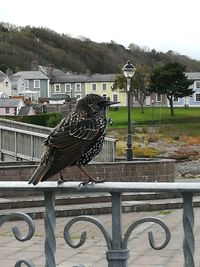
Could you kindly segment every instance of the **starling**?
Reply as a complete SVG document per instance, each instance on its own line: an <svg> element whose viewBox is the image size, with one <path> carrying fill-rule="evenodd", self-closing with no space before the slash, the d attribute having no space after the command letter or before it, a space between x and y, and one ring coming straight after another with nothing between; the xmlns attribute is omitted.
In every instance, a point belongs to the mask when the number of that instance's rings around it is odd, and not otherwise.
<svg viewBox="0 0 200 267"><path fill-rule="evenodd" d="M97 180L92 177L84 167L101 151L105 135L105 130L107 122L106 115L106 107L120 102L113 102L98 95L94 94L89 94L79 100L69 115L62 120L52 131L44 141L44 149L40 164L39 165L29 180L29 184L31 183L35 185L38 183L46 180L55 174L60 173L60 178L58 182L59 184L65 181L61 172L65 167L76 166L87 176L87 180L81 184L100 182L104 180Z"/></svg>

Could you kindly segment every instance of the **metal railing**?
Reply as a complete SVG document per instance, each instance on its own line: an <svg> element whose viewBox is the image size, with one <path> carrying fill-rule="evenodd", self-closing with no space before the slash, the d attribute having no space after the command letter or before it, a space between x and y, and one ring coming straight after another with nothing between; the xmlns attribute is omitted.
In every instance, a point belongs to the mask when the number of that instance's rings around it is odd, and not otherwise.
<svg viewBox="0 0 200 267"><path fill-rule="evenodd" d="M19 159L33 161L39 161L43 150L42 144L43 140L47 137L47 133L52 128L45 128L44 126L42 131L42 127L35 126L27 124L19 123L20 124L15 123L10 125L18 127L19 128L13 128L1 125L0 126L0 160L5 161L9 158L17 160ZM95 157L94 161L103 162L114 162L116 155L116 140L111 138L105 138L103 145L103 149L99 155ZM0 122L2 125L3 123L1 120ZM26 130L29 129L31 130Z"/></svg>
<svg viewBox="0 0 200 267"><path fill-rule="evenodd" d="M82 232L79 243L74 243L73 239L70 235L70 228L76 223L86 221L95 225L101 232L107 244L106 258L108 263L108 267L128 267L129 252L128 245L129 238L133 230L139 225L145 222L151 222L159 225L165 231L165 240L161 245L157 245L154 239L152 231L148 233L151 247L156 250L160 250L167 246L170 240L171 234L166 224L160 219L153 217L146 217L133 222L128 228L122 237L122 223L123 219L122 212L122 202L121 197L123 193L132 192L162 192L181 193L183 197L183 218L184 240L183 246L184 262L184 267L194 267L194 253L195 243L193 229L194 225L193 196L194 193L200 193L200 185L197 183L126 183L118 182L112 183L106 182L101 184L81 186L79 182L71 182L65 183L59 187L56 182L46 182L42 183L37 186L29 185L25 182L0 182L0 191L12 190L13 192L20 191L43 192L45 203L45 216L44 220L45 230L45 267L56 267L56 261L55 257L56 247L55 227L56 223L55 208L54 204L56 195L58 192L74 194L79 193L110 193L112 201L112 233L109 232L101 222L94 217L90 216L77 216L70 220L64 227L63 235L66 242L69 246L75 249L82 246L86 241L87 232ZM28 215L21 213L13 213L0 217L0 227L9 220L14 219L20 219L25 221L28 226L28 233L24 237L17 227L13 227L13 231L15 238L19 241L25 241L31 239L34 234L35 229L34 222ZM20 267L22 263L29 267L35 266L31 259L20 259L16 262L15 267Z"/></svg>

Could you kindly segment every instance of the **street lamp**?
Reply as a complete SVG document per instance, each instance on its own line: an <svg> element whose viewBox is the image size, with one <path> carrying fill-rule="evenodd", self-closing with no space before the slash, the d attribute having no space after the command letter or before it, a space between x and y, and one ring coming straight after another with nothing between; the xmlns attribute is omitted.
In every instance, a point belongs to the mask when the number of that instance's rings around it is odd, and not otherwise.
<svg viewBox="0 0 200 267"><path fill-rule="evenodd" d="M127 95L128 117L128 127L127 144L127 149L126 147L127 155L127 161L131 161L132 159L132 148L131 131L131 114L130 97L130 86L131 78L134 76L136 69L130 62L131 61L127 61L127 62L122 69L123 73L127 80Z"/></svg>
<svg viewBox="0 0 200 267"><path fill-rule="evenodd" d="M152 104L152 122L154 126L154 105L155 103L153 98L151 102Z"/></svg>

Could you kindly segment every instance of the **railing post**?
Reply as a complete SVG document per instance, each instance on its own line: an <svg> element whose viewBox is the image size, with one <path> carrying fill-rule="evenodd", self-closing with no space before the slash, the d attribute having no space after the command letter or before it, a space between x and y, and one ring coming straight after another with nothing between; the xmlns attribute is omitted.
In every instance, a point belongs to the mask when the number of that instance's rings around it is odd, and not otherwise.
<svg viewBox="0 0 200 267"><path fill-rule="evenodd" d="M14 132L14 155L16 162L17 160L17 132Z"/></svg>
<svg viewBox="0 0 200 267"><path fill-rule="evenodd" d="M183 249L185 262L184 263L184 267L195 267L193 255L194 255L195 245L193 230L194 224L194 213L192 204L193 198L193 194L191 193L183 193L183 224L184 234Z"/></svg>
<svg viewBox="0 0 200 267"><path fill-rule="evenodd" d="M2 129L0 129L0 161L2 161Z"/></svg>
<svg viewBox="0 0 200 267"><path fill-rule="evenodd" d="M45 240L45 254L46 260L45 267L54 267L56 266L55 259L56 241L55 236L55 226L56 220L55 216L54 203L55 203L54 192L50 191L44 191L45 209L45 216L44 220L45 224L45 235L46 233Z"/></svg>
<svg viewBox="0 0 200 267"><path fill-rule="evenodd" d="M112 193L112 244L112 249L107 251L107 255L108 267L127 267L127 260L129 257L129 250L127 249L122 249L122 212L121 197L121 193Z"/></svg>
<svg viewBox="0 0 200 267"><path fill-rule="evenodd" d="M33 161L34 155L34 137L35 136L31 135L30 149L30 156L32 159Z"/></svg>

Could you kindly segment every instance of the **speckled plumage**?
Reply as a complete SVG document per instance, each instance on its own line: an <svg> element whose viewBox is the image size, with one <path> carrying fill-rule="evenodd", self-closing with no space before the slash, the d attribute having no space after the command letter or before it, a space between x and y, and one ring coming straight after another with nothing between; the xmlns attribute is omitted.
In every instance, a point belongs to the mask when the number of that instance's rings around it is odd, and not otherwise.
<svg viewBox="0 0 200 267"><path fill-rule="evenodd" d="M39 165L28 182L31 183L36 184L40 181L46 180L68 166L77 166L87 174L82 167L86 165L101 151L105 135L106 121L106 107L115 103L107 100L98 95L90 94L79 101L69 115L60 122L49 135L44 142L44 151ZM88 181L95 181L89 174Z"/></svg>

